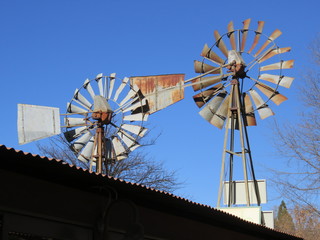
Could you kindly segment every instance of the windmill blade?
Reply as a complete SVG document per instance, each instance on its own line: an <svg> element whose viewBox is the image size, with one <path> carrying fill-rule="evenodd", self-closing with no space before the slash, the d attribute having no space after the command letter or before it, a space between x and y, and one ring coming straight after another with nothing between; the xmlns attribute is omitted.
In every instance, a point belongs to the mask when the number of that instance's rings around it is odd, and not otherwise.
<svg viewBox="0 0 320 240"><path fill-rule="evenodd" d="M217 48L218 47L223 54L227 57L228 57L228 50L222 38L221 37L221 36L217 30L215 30L214 32L214 36L216 41Z"/></svg>
<svg viewBox="0 0 320 240"><path fill-rule="evenodd" d="M194 68L196 73L203 73L207 72L216 68L216 67L210 65L196 60L194 62ZM215 74L219 74L221 73L221 69L219 67L218 69L210 73Z"/></svg>
<svg viewBox="0 0 320 240"><path fill-rule="evenodd" d="M115 151L115 153L117 156L122 154L125 153L126 153L125 147L123 146L121 142L117 137L113 137L112 139L112 143Z"/></svg>
<svg viewBox="0 0 320 240"><path fill-rule="evenodd" d="M225 121L227 117L228 113L229 103L230 99L230 95L228 95L223 102L219 107L218 109L212 118L210 122L213 125L219 128L220 129L222 129Z"/></svg>
<svg viewBox="0 0 320 240"><path fill-rule="evenodd" d="M67 128L68 127L73 127L79 125L83 125L87 124L86 118L76 118L66 117L64 118L64 122Z"/></svg>
<svg viewBox="0 0 320 240"><path fill-rule="evenodd" d="M85 106L90 109L92 105L79 91L79 89L76 89L74 95L73 99L74 98L75 99Z"/></svg>
<svg viewBox="0 0 320 240"><path fill-rule="evenodd" d="M107 98L110 99L111 99L111 97L113 92L114 86L116 75L116 73L112 73L111 75L110 73L110 78L108 94Z"/></svg>
<svg viewBox="0 0 320 240"><path fill-rule="evenodd" d="M104 91L103 84L103 74L101 73L97 75L95 79L97 81L100 95L103 96L104 96L104 93L103 89Z"/></svg>
<svg viewBox="0 0 320 240"><path fill-rule="evenodd" d="M251 99L250 100L250 96L245 93L244 94L244 101L245 109L246 123L245 121L246 126L255 126L257 125L256 122L254 111Z"/></svg>
<svg viewBox="0 0 320 240"><path fill-rule="evenodd" d="M244 52L245 48L245 46L247 38L248 31L251 20L252 19L246 19L243 23L243 29L241 30L242 34L241 48L241 52Z"/></svg>
<svg viewBox="0 0 320 240"><path fill-rule="evenodd" d="M143 137L147 131L147 129L141 126L134 125L130 124L122 124L120 128L124 129L125 130L141 137Z"/></svg>
<svg viewBox="0 0 320 240"><path fill-rule="evenodd" d="M276 75L268 74L262 74L259 76L259 80L260 79L271 82L278 85L288 88L290 88L291 84L294 79L293 77L289 77Z"/></svg>
<svg viewBox="0 0 320 240"><path fill-rule="evenodd" d="M95 94L93 89L90 83L90 80L88 79L86 79L83 85L83 87L87 90L90 95L92 99L93 101L94 99Z"/></svg>
<svg viewBox="0 0 320 240"><path fill-rule="evenodd" d="M142 102L138 101L135 103L124 109L123 110L124 113L129 111L132 110L136 109L137 108L145 106L147 103L146 99L145 98L141 100L141 101Z"/></svg>
<svg viewBox="0 0 320 240"><path fill-rule="evenodd" d="M274 115L274 114L270 108L268 106L263 100L259 94L253 89L252 89L248 91L253 100L257 110L258 110L259 115L261 119L264 119L270 116Z"/></svg>
<svg viewBox="0 0 320 240"><path fill-rule="evenodd" d="M236 47L235 35L234 26L232 21L230 21L227 28L228 30L228 38L229 36L231 46L233 50L237 50Z"/></svg>
<svg viewBox="0 0 320 240"><path fill-rule="evenodd" d="M274 56L280 54L285 53L291 51L291 47L287 47L285 48L278 48L274 49L268 53L264 55L258 60L258 63L261 63L266 60L269 59Z"/></svg>
<svg viewBox="0 0 320 240"><path fill-rule="evenodd" d="M223 87L223 85L222 84L218 84L218 85L193 96L193 98L197 106L200 108L206 103L220 91Z"/></svg>
<svg viewBox="0 0 320 240"><path fill-rule="evenodd" d="M256 33L253 43L251 47L248 52L249 53L251 53L254 48L255 48L259 41L261 34L263 30L264 24L266 22L262 21L258 21L258 27L255 33Z"/></svg>
<svg viewBox="0 0 320 240"><path fill-rule="evenodd" d="M86 163L88 163L91 159L93 151L94 143L94 137L91 137L89 141L86 145L82 150L78 157L77 157L79 161Z"/></svg>
<svg viewBox="0 0 320 240"><path fill-rule="evenodd" d="M75 141L71 146L71 147L75 152L79 152L89 141L92 136L91 132L89 131L88 131Z"/></svg>
<svg viewBox="0 0 320 240"><path fill-rule="evenodd" d="M71 142L86 132L88 128L85 126L77 128L64 132L64 135L67 141L70 142Z"/></svg>
<svg viewBox="0 0 320 240"><path fill-rule="evenodd" d="M133 87L133 89L130 89L130 90L124 99L120 102L119 106L122 107L129 99L133 99L137 94L137 93L139 90L138 86L134 84Z"/></svg>
<svg viewBox="0 0 320 240"><path fill-rule="evenodd" d="M19 145L24 144L59 134L60 134L60 116L59 109L50 107L32 105L24 104L18 104L18 135Z"/></svg>
<svg viewBox="0 0 320 240"><path fill-rule="evenodd" d="M123 117L123 120L128 121L147 121L149 114L141 113L136 113L138 114L127 115Z"/></svg>
<svg viewBox="0 0 320 240"><path fill-rule="evenodd" d="M133 146L130 148L130 151L133 151L142 145L137 144Z"/></svg>
<svg viewBox="0 0 320 240"><path fill-rule="evenodd" d="M211 60L217 64L220 65L224 64L224 60L218 56L215 52L210 49L207 44L205 44L203 49L200 55L203 57L209 58Z"/></svg>
<svg viewBox="0 0 320 240"><path fill-rule="evenodd" d="M115 95L113 99L114 101L118 101L117 100L120 94L121 93L128 82L129 80L129 78L125 77L122 81L122 82L118 88L115 93Z"/></svg>
<svg viewBox="0 0 320 240"><path fill-rule="evenodd" d="M270 36L257 52L255 53L254 57L258 56L268 45L282 34L282 32L280 30L276 29Z"/></svg>
<svg viewBox="0 0 320 240"><path fill-rule="evenodd" d="M108 162L108 160L113 160L115 158L113 150L112 142L107 138L104 138L105 149L105 153L104 154L105 158Z"/></svg>
<svg viewBox="0 0 320 240"><path fill-rule="evenodd" d="M288 69L293 68L294 60L290 60L286 61L283 61L276 63L260 67L260 71L274 70L283 69Z"/></svg>
<svg viewBox="0 0 320 240"><path fill-rule="evenodd" d="M86 115L87 113L87 111L86 110L72 104L68 102L67 105L67 112L70 113L78 114L82 115Z"/></svg>
<svg viewBox="0 0 320 240"><path fill-rule="evenodd" d="M270 99L277 105L279 105L284 101L288 99L288 98L281 94L276 91L277 90L261 83L257 83L256 86L260 91Z"/></svg>
<svg viewBox="0 0 320 240"><path fill-rule="evenodd" d="M124 132L120 130L120 131L117 132L117 133L120 138L125 144L127 147L131 149L133 147L137 144L135 140L135 138L134 140L131 136L129 137L130 136L124 133Z"/></svg>
<svg viewBox="0 0 320 240"><path fill-rule="evenodd" d="M199 91L197 90L203 89L207 87L218 83L222 81L222 79L226 77L225 75L218 75L220 76L216 76L204 77L198 78L192 81L193 85L192 86L194 91Z"/></svg>
<svg viewBox="0 0 320 240"><path fill-rule="evenodd" d="M221 104L225 97L226 97L227 93L226 91L221 91L218 95L209 102L199 113L203 118L210 122L215 113Z"/></svg>

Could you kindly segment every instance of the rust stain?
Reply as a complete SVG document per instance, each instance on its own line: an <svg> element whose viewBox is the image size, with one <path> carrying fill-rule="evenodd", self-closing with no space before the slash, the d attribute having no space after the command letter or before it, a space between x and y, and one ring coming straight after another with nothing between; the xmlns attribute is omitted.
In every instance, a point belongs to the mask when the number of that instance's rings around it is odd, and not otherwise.
<svg viewBox="0 0 320 240"><path fill-rule="evenodd" d="M143 95L147 98L150 110L150 114L160 110L184 98L184 74L169 74L167 75L157 75L151 76L131 77L131 84L136 84L139 88Z"/></svg>

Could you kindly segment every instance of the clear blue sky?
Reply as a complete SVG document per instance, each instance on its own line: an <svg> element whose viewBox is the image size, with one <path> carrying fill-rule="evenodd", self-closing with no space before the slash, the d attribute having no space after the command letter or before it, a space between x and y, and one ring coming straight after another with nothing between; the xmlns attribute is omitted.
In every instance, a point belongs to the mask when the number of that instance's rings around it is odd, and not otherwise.
<svg viewBox="0 0 320 240"><path fill-rule="evenodd" d="M109 74L115 71L119 77L176 73L185 73L187 78L195 76L193 69L193 59L201 60L199 55L204 44L213 42L213 32L216 28L221 33L226 32L226 27L230 20L234 20L235 28L241 28L243 19L251 18L254 29L258 20L266 21L264 33L269 34L278 27L284 34L276 41L280 47L292 46L292 51L288 57L295 59L295 68L288 74L296 79L290 90L281 91L290 99L278 107L272 106L276 116L259 122L257 127L253 127L249 131L257 178L266 180L271 176L265 167L272 167L282 169L286 167L282 160L275 156L272 140L273 119L281 122L296 121L301 107L296 93L301 76L310 66L310 56L308 46L318 33L320 20L319 9L320 1L187 1L108 0L28 0L1 0L0 5L0 77L1 81L0 96L1 111L0 126L0 144L28 152L37 153L35 143L19 146L17 139L17 103L23 103L59 107L64 113L66 104L70 100L75 89L80 87L86 78L92 78L101 72ZM223 131L212 126L199 116L198 109L192 99L193 93L192 89L186 89L184 100L150 117L149 126L154 129L152 134L162 133L156 145L145 149L155 161L164 161L167 168L179 170L179 178L187 183L178 193L198 202L215 206L216 202L223 138ZM272 185L268 185L270 208L280 202Z"/></svg>

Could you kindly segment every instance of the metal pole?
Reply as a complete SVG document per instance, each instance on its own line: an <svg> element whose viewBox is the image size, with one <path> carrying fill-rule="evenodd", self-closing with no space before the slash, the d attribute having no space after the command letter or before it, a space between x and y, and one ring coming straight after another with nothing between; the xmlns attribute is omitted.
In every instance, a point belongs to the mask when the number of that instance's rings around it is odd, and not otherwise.
<svg viewBox="0 0 320 240"><path fill-rule="evenodd" d="M237 110L239 129L240 135L241 149L241 153L243 168L244 177L245 185L246 198L247 206L250 206L249 188L248 183L248 178L246 162L246 151L244 143L243 131L243 127L242 116L241 112L243 108L241 104L240 95L239 83L238 81L236 85L235 83L236 90L236 94L237 94L236 98L237 104Z"/></svg>

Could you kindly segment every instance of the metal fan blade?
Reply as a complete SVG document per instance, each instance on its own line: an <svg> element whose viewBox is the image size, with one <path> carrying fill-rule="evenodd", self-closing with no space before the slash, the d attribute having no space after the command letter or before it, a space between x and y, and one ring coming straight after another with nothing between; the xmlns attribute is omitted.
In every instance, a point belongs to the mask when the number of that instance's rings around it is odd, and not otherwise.
<svg viewBox="0 0 320 240"><path fill-rule="evenodd" d="M134 88L130 90L125 98L120 102L119 106L122 107L129 99L133 99L137 94L137 93L139 90L138 86L134 84L133 87Z"/></svg>
<svg viewBox="0 0 320 240"><path fill-rule="evenodd" d="M104 138L105 148L105 153L104 153L106 161L107 160L113 160L114 158L113 148L112 143L108 138Z"/></svg>
<svg viewBox="0 0 320 240"><path fill-rule="evenodd" d="M264 25L265 22L263 21L258 21L258 28L257 28L255 37L252 45L248 52L248 53L252 53L250 52L255 48L259 41L261 33L262 33Z"/></svg>
<svg viewBox="0 0 320 240"><path fill-rule="evenodd" d="M249 92L253 100L257 110L258 110L259 115L261 119L264 119L270 116L274 115L274 113L272 111L261 97L254 89L250 89Z"/></svg>
<svg viewBox="0 0 320 240"><path fill-rule="evenodd" d="M85 126L77 128L64 132L64 135L67 141L70 142L71 142L87 131L87 127Z"/></svg>
<svg viewBox="0 0 320 240"><path fill-rule="evenodd" d="M282 34L282 32L280 30L276 29L270 36L268 39L254 55L254 57L258 56L268 45Z"/></svg>
<svg viewBox="0 0 320 240"><path fill-rule="evenodd" d="M76 89L74 95L74 99L78 100L79 102L85 106L90 109L92 105L79 91L79 89Z"/></svg>
<svg viewBox="0 0 320 240"><path fill-rule="evenodd" d="M90 80L88 79L86 79L83 85L83 86L88 92L92 98L93 100L95 95L95 94L93 89L90 83Z"/></svg>
<svg viewBox="0 0 320 240"><path fill-rule="evenodd" d="M294 60L290 60L286 61L283 61L276 63L260 67L260 71L274 70L281 69L286 69L293 68Z"/></svg>
<svg viewBox="0 0 320 240"><path fill-rule="evenodd" d="M134 125L128 124L123 124L122 123L121 128L126 130L132 133L141 137L145 136L144 135L147 131L147 129L141 126Z"/></svg>
<svg viewBox="0 0 320 240"><path fill-rule="evenodd" d="M103 85L103 74L101 73L97 75L95 79L97 81L100 95L103 96L104 96Z"/></svg>
<svg viewBox="0 0 320 240"><path fill-rule="evenodd" d="M126 150L124 146L123 146L121 142L117 137L113 137L112 140L112 142L116 156L120 156L124 154L126 154Z"/></svg>
<svg viewBox="0 0 320 240"><path fill-rule="evenodd" d="M112 73L111 75L110 73L110 78L109 87L108 94L107 98L110 99L111 99L111 98L113 91L115 81L116 75L116 73Z"/></svg>
<svg viewBox="0 0 320 240"><path fill-rule="evenodd" d="M284 48L277 48L271 51L262 57L258 60L258 63L261 63L266 60L269 59L274 56L280 54L285 53L291 51L291 47L288 47Z"/></svg>
<svg viewBox="0 0 320 240"><path fill-rule="evenodd" d="M115 95L113 99L114 101L118 101L117 100L120 94L128 82L129 80L129 78L125 77L122 81L122 82L118 88L115 93Z"/></svg>
<svg viewBox="0 0 320 240"><path fill-rule="evenodd" d="M241 52L244 52L245 48L245 46L247 38L248 31L251 20L252 19L246 19L243 23L243 29L241 30L242 34L241 48Z"/></svg>
<svg viewBox="0 0 320 240"><path fill-rule="evenodd" d="M277 105L279 105L284 101L288 99L288 98L281 94L276 91L277 90L261 83L257 83L256 86L260 91L270 99Z"/></svg>
<svg viewBox="0 0 320 240"><path fill-rule="evenodd" d="M287 88L290 88L291 84L294 79L293 77L289 77L276 75L268 74L261 74L259 78L260 79L274 83Z"/></svg>
<svg viewBox="0 0 320 240"><path fill-rule="evenodd" d="M87 111L86 110L72 104L68 102L67 105L67 112L70 113L74 113L84 115L88 114L87 113Z"/></svg>
<svg viewBox="0 0 320 240"><path fill-rule="evenodd" d="M137 144L134 139L130 136L126 134L120 130L120 131L117 132L117 133L120 138L125 144L128 148L130 148Z"/></svg>
<svg viewBox="0 0 320 240"><path fill-rule="evenodd" d="M232 21L229 22L231 23L229 23L227 28L228 30L228 38L229 36L231 46L233 50L237 50L236 47L235 35L234 26Z"/></svg>
<svg viewBox="0 0 320 240"><path fill-rule="evenodd" d="M195 83L192 86L194 91L199 91L197 90L203 89L211 85L217 84L217 83L221 82L225 75L218 75L220 76L216 76L204 77L198 78L192 81L192 83Z"/></svg>
<svg viewBox="0 0 320 240"><path fill-rule="evenodd" d="M71 147L75 152L79 152L89 141L92 136L91 132L89 131L84 134L71 145Z"/></svg>
<svg viewBox="0 0 320 240"><path fill-rule="evenodd" d="M210 122L215 113L221 104L225 97L226 97L227 93L226 91L221 91L218 95L209 102L199 113L203 118Z"/></svg>
<svg viewBox="0 0 320 240"><path fill-rule="evenodd" d="M200 108L206 103L220 91L223 87L223 85L222 84L218 84L218 85L193 96L193 98L197 106Z"/></svg>
<svg viewBox="0 0 320 240"><path fill-rule="evenodd" d="M217 48L218 47L223 54L227 57L228 57L228 50L224 42L221 37L221 36L217 30L215 30L214 32L214 36L216 41Z"/></svg>
<svg viewBox="0 0 320 240"><path fill-rule="evenodd" d="M137 144L135 145L131 147L130 146L130 151L133 151L137 148L141 146L142 145Z"/></svg>
<svg viewBox="0 0 320 240"><path fill-rule="evenodd" d="M81 161L85 163L88 163L91 159L93 151L94 143L94 137L91 137L89 141L86 145L82 150L78 157L77 157L79 161Z"/></svg>
<svg viewBox="0 0 320 240"><path fill-rule="evenodd" d="M194 68L196 73L204 73L214 69L215 67L199 61L195 60L194 63ZM220 74L221 71L218 67L218 69L212 72L212 74Z"/></svg>
<svg viewBox="0 0 320 240"><path fill-rule="evenodd" d="M230 99L230 95L228 95L223 102L219 107L214 115L211 120L210 123L215 126L219 128L220 129L222 129L223 126L228 114L229 103Z"/></svg>
<svg viewBox="0 0 320 240"><path fill-rule="evenodd" d="M123 120L128 121L147 121L149 114L142 113L138 113L136 114L128 115L123 117Z"/></svg>
<svg viewBox="0 0 320 240"><path fill-rule="evenodd" d="M133 110L139 107L142 107L147 104L147 102L145 98L141 100L141 101L142 102L138 101L135 103L131 105L123 110L124 113L129 111L132 110Z"/></svg>
<svg viewBox="0 0 320 240"><path fill-rule="evenodd" d="M246 126L255 126L257 125L256 122L253 106L251 101L250 96L245 93L244 94L244 101L245 109L246 123L245 121Z"/></svg>
<svg viewBox="0 0 320 240"><path fill-rule="evenodd" d="M220 65L220 64L224 64L224 60L218 56L215 52L210 49L207 44L205 44L203 49L201 53L201 56L204 57L211 59L212 61Z"/></svg>
<svg viewBox="0 0 320 240"><path fill-rule="evenodd" d="M70 127L78 125L82 125L86 124L86 119L84 118L77 118L65 117L64 120L66 127Z"/></svg>

